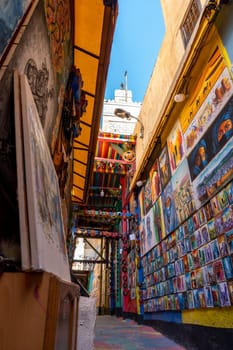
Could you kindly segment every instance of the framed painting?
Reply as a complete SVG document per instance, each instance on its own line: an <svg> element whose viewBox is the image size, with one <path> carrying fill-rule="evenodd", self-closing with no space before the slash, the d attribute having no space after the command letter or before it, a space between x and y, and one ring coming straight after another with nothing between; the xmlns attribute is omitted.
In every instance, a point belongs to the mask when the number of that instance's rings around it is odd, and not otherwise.
<svg viewBox="0 0 233 350"><path fill-rule="evenodd" d="M31 266L33 270L41 270L53 273L66 281L70 281L70 273L65 240L65 236L61 209L59 185L56 173L44 134L28 81L25 75L20 75L20 82L23 123L23 141L25 164L27 201L29 225L29 233L31 252Z"/></svg>

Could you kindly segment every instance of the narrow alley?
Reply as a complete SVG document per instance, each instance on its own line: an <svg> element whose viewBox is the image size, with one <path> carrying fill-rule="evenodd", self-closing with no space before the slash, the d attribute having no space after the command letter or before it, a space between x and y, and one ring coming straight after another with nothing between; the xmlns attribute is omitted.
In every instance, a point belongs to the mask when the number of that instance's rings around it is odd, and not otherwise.
<svg viewBox="0 0 233 350"><path fill-rule="evenodd" d="M176 350L184 350L186 349L173 341L169 339L151 327L143 325L138 324L134 321L129 319L124 319L120 317L110 316L97 316L95 330L95 336L94 349L97 350L144 350L149 349L153 350L157 349Z"/></svg>

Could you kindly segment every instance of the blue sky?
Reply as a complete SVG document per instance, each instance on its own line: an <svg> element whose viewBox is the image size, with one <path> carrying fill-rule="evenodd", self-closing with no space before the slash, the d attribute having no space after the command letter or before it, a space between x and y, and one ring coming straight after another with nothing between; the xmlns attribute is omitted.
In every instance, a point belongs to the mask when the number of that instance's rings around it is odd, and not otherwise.
<svg viewBox="0 0 233 350"><path fill-rule="evenodd" d="M120 88L121 84L125 82L124 73L128 71L128 89L133 91L133 101L138 102L142 102L158 55L165 32L160 0L118 0L119 6L119 10L112 48L105 95L106 99L114 99L114 90Z"/></svg>

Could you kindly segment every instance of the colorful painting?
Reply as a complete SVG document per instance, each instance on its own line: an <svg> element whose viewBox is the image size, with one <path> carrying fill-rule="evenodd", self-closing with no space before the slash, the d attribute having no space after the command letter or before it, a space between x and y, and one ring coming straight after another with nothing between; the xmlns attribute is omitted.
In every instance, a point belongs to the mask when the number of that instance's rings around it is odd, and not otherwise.
<svg viewBox="0 0 233 350"><path fill-rule="evenodd" d="M166 185L167 185L171 177L171 172L169 159L167 146L165 146L162 151L159 157L159 164L160 176L162 188L163 190Z"/></svg>
<svg viewBox="0 0 233 350"><path fill-rule="evenodd" d="M184 157L184 152L183 135L181 129L180 123L178 122L177 122L169 136L167 140L168 151L172 175L176 169L183 159Z"/></svg>
<svg viewBox="0 0 233 350"><path fill-rule="evenodd" d="M48 146L46 141L37 110L29 84L25 75L20 76L23 123L23 131L25 155L26 181L26 187L28 203L28 209L30 207L29 224L32 270L42 270L53 273L61 278L70 282L70 274L66 246L60 199L60 194L57 177Z"/></svg>
<svg viewBox="0 0 233 350"><path fill-rule="evenodd" d="M192 186L190 178L187 160L185 159L178 168L174 175L173 175L171 180L172 184L173 191L173 195L176 211L179 223L184 222L195 210L195 202L193 197L193 193Z"/></svg>
<svg viewBox="0 0 233 350"><path fill-rule="evenodd" d="M139 226L140 234L140 248L141 256L145 255L146 251L146 239L145 234L146 236L145 227L145 218L143 217L140 223L140 228Z"/></svg>
<svg viewBox="0 0 233 350"><path fill-rule="evenodd" d="M219 189L233 177L233 137L225 146L203 171L193 182L193 187L196 204L196 207L199 208L203 204L211 197L219 191Z"/></svg>
<svg viewBox="0 0 233 350"><path fill-rule="evenodd" d="M144 185L141 189L139 194L138 197L139 202L140 214L141 219L143 218L145 214L144 199L145 194L144 187Z"/></svg>
<svg viewBox="0 0 233 350"><path fill-rule="evenodd" d="M196 87L190 96L182 112L180 119L182 130L184 133L191 123L197 112L201 107L203 103L212 89L223 70L226 68L226 62L225 51L219 49L222 48L221 39L220 39L216 29L212 28L213 31L215 31L214 36L215 40L213 40L213 51L206 52L206 58L208 61L205 67L202 72L202 74ZM219 41L219 46L215 46L217 41ZM210 55L208 60L208 55Z"/></svg>
<svg viewBox="0 0 233 350"><path fill-rule="evenodd" d="M225 68L218 80L205 100L184 134L184 140L186 152L186 155L190 153L190 152L215 119L227 102L232 95L233 91L233 86L231 78L229 72L227 68Z"/></svg>
<svg viewBox="0 0 233 350"><path fill-rule="evenodd" d="M51 1L49 0L45 0L45 10L50 41L51 53L53 66L55 73L62 76L67 69L67 65L70 69L72 55L72 51L71 47L72 43L71 30L71 19L72 17L70 7L70 1L58 0Z"/></svg>
<svg viewBox="0 0 233 350"><path fill-rule="evenodd" d="M158 160L157 158L151 169L149 174L151 185L151 191L152 203L156 203L155 202L159 196L161 192L161 188L160 177Z"/></svg>
<svg viewBox="0 0 233 350"><path fill-rule="evenodd" d="M24 15L29 5L32 1L30 0L23 0L19 1L11 0L1 0L0 5L0 58L10 41L18 26L20 21Z"/></svg>
<svg viewBox="0 0 233 350"><path fill-rule="evenodd" d="M211 161L230 139L233 135L233 96L227 104L211 126L196 145L193 150L188 157L188 160L191 178L192 180L196 178L205 168L208 164Z"/></svg>
<svg viewBox="0 0 233 350"><path fill-rule="evenodd" d="M150 179L149 178L146 182L145 186L144 187L144 204L145 212L146 214L151 207L152 205L152 201L151 184Z"/></svg>
<svg viewBox="0 0 233 350"><path fill-rule="evenodd" d="M162 194L163 211L164 221L165 231L165 235L167 235L175 229L178 225L179 221L178 222L178 217L176 212L174 196L172 185L172 184L171 180L169 183Z"/></svg>
<svg viewBox="0 0 233 350"><path fill-rule="evenodd" d="M158 242L158 236L156 237L154 218L155 217L154 212L154 207L152 207L149 211L145 217L145 253L152 249Z"/></svg>
<svg viewBox="0 0 233 350"><path fill-rule="evenodd" d="M154 208L154 219L155 233L155 237L156 243L159 243L164 237L164 222L163 218L162 203L161 198L160 196L156 202L155 201Z"/></svg>

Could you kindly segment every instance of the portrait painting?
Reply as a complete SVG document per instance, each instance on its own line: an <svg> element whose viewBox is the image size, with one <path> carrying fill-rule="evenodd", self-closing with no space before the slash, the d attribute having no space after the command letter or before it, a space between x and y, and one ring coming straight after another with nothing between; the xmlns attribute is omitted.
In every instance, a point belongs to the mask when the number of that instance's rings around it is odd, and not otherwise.
<svg viewBox="0 0 233 350"><path fill-rule="evenodd" d="M152 207L146 215L145 218L145 253L152 249L158 242L158 236L157 239L155 234L154 215L154 207Z"/></svg>
<svg viewBox="0 0 233 350"><path fill-rule="evenodd" d="M164 230L164 223L163 216L162 205L161 196L160 196L153 206L154 208L154 219L155 233L156 243L157 243L165 237Z"/></svg>
<svg viewBox="0 0 233 350"><path fill-rule="evenodd" d="M177 228L177 227L179 223L177 214L175 206L175 202L173 194L173 190L171 181L170 181L167 186L164 190L162 194L163 214L164 219L165 235L167 235Z"/></svg>
<svg viewBox="0 0 233 350"><path fill-rule="evenodd" d="M171 177L171 172L169 159L167 146L165 146L162 151L159 157L159 167L162 190L166 186L169 181Z"/></svg>
<svg viewBox="0 0 233 350"><path fill-rule="evenodd" d="M219 292L220 306L222 307L231 306L231 303L229 294L228 287L226 282L221 282L223 283L219 283Z"/></svg>
<svg viewBox="0 0 233 350"><path fill-rule="evenodd" d="M152 203L154 203L157 199L161 192L161 185L160 180L159 165L158 160L157 158L153 165L151 169L149 174L151 186L151 191Z"/></svg>
<svg viewBox="0 0 233 350"><path fill-rule="evenodd" d="M172 174L173 174L176 169L183 159L184 157L184 151L183 136L181 128L179 121L175 124L175 125L169 136L167 140L167 144L169 157L171 170Z"/></svg>
<svg viewBox="0 0 233 350"><path fill-rule="evenodd" d="M190 154L188 158L188 162L190 171L191 179L194 180L202 171L207 165L209 162L211 158L211 145L208 139L203 137L198 143Z"/></svg>
<svg viewBox="0 0 233 350"><path fill-rule="evenodd" d="M140 211L140 215L141 219L144 217L145 213L145 207L144 203L145 203L144 199L145 197L145 193L144 186L142 186L138 196L139 206Z"/></svg>
<svg viewBox="0 0 233 350"><path fill-rule="evenodd" d="M151 207L152 205L152 198L151 183L149 178L148 178L145 184L144 189L144 204L145 212L146 214Z"/></svg>
<svg viewBox="0 0 233 350"><path fill-rule="evenodd" d="M214 157L232 137L233 135L233 95L211 126L210 131L209 133L212 141L212 156Z"/></svg>

